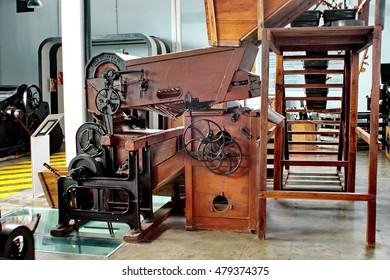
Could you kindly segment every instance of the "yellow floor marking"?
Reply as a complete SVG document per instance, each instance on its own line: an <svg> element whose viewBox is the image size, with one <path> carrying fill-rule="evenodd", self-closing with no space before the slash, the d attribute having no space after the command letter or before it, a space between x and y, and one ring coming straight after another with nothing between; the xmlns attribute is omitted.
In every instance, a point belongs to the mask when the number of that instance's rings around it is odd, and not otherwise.
<svg viewBox="0 0 390 280"><path fill-rule="evenodd" d="M18 192L11 192L7 193L3 193L5 194L0 193L0 199L5 198L17 193Z"/></svg>
<svg viewBox="0 0 390 280"><path fill-rule="evenodd" d="M8 197L24 189L28 189L32 187L32 175L31 160L26 160L7 166L0 166L0 199ZM64 151L59 153L53 154L50 157L50 165L54 168L57 166L66 166L66 160ZM42 165L42 170L46 169Z"/></svg>

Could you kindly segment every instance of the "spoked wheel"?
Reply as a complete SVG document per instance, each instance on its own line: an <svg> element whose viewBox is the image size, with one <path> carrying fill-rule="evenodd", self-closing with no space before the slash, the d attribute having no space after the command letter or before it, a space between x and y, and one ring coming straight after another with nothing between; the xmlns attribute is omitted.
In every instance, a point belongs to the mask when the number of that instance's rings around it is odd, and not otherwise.
<svg viewBox="0 0 390 280"><path fill-rule="evenodd" d="M101 114L106 115L112 115L116 113L120 107L121 103L120 97L116 90L115 90L111 88L104 88L98 92L95 98L95 104L97 109Z"/></svg>
<svg viewBox="0 0 390 280"><path fill-rule="evenodd" d="M203 155L203 150L208 144L213 143L220 141L225 141L222 137L222 128L216 123L210 120L205 119L201 119L193 122L185 128L183 135L184 147L186 153L195 159L202 161Z"/></svg>
<svg viewBox="0 0 390 280"><path fill-rule="evenodd" d="M184 129L183 142L186 153L196 160L203 162L206 167L212 172L218 175L229 175L236 171L240 165L242 160L242 154L241 149L237 142L233 139L229 133L221 128L218 124L210 120L204 119L194 121Z"/></svg>

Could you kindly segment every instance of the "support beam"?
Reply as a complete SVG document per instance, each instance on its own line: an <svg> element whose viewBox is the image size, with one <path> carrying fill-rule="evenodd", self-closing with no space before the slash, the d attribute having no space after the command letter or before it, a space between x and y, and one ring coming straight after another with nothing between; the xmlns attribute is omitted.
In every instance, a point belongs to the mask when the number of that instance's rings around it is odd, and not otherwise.
<svg viewBox="0 0 390 280"><path fill-rule="evenodd" d="M75 0L73 1L61 1L61 16L63 59L64 87L64 114L65 136L65 140L66 160L68 165L72 157L76 156L76 144L75 137L78 127L86 121L86 116L85 81L85 49L84 26L84 0Z"/></svg>

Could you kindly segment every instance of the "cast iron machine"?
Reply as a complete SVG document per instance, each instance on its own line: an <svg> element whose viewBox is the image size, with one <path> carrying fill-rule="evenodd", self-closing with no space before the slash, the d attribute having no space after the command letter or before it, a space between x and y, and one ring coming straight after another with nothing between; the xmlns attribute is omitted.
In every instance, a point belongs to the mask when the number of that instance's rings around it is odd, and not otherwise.
<svg viewBox="0 0 390 280"><path fill-rule="evenodd" d="M42 100L42 94L39 88L35 85L30 85L23 84L19 85L0 85L0 157L5 157L17 154L28 152L30 148L30 137L35 130L40 124L49 114L49 108L48 103ZM61 128L58 124L50 135L50 147L52 152L58 151L62 144L63 136Z"/></svg>
<svg viewBox="0 0 390 280"><path fill-rule="evenodd" d="M176 184L177 180L184 172L183 126L164 129L150 129L145 118L147 111L161 116L176 119L187 111L214 111L211 107L215 104L236 100L241 100L260 95L260 79L251 70L258 50L256 46L248 42L244 42L241 47L213 47L142 58L128 58L119 54L103 53L92 58L86 68L86 87L87 109L93 115L94 121L83 124L76 134L77 155L68 165L68 175L58 178L59 214L59 224L52 231L52 235L63 236L83 221L95 220L127 223L131 229L124 239L128 241L141 238L152 228L165 218L170 213L153 209L153 194L158 194L168 186ZM227 172L231 173L239 166L230 168ZM171 195L176 191L170 190Z"/></svg>

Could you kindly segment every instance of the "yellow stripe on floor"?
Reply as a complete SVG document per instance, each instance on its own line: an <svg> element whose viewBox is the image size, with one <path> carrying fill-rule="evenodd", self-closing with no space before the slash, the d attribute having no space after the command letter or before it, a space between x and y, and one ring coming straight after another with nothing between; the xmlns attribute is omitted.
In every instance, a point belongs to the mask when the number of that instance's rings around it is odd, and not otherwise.
<svg viewBox="0 0 390 280"><path fill-rule="evenodd" d="M15 194L19 191L27 189L32 188L31 160L25 160L24 161L10 165L0 167L0 199L8 197ZM66 166L66 158L64 152L60 152L50 155L50 165L54 168L60 166ZM44 169L44 167L41 168Z"/></svg>
<svg viewBox="0 0 390 280"><path fill-rule="evenodd" d="M13 192L1 193L0 191L0 199L5 198L6 198L17 193L18 192Z"/></svg>

